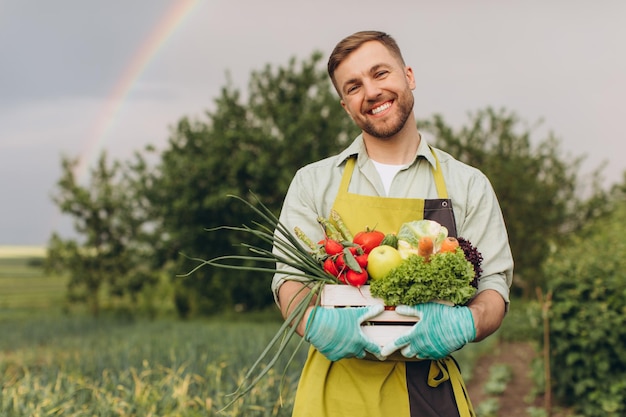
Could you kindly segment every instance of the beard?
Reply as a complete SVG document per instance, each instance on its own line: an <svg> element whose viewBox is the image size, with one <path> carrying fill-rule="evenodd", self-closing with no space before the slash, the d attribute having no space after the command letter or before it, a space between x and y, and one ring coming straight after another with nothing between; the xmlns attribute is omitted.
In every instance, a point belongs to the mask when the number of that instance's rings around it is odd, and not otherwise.
<svg viewBox="0 0 626 417"><path fill-rule="evenodd" d="M358 123L361 129L370 136L381 139L387 139L394 136L403 129L413 110L414 102L414 98L410 90L408 93L404 93L396 99L396 103L398 107L396 117L383 124L381 123L375 123L369 120Z"/></svg>

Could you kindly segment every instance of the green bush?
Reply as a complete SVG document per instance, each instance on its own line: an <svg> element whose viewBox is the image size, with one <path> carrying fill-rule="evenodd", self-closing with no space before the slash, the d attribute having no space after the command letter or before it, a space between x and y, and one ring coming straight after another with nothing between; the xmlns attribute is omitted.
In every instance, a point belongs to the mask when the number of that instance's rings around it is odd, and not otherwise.
<svg viewBox="0 0 626 417"><path fill-rule="evenodd" d="M545 272L553 294L551 313L550 347L551 351L551 368L554 396L565 405L570 405L586 416L626 416L626 242L623 237L626 224L626 209L623 204L608 217L596 221L579 235L572 238L571 244L554 252L545 265Z"/></svg>

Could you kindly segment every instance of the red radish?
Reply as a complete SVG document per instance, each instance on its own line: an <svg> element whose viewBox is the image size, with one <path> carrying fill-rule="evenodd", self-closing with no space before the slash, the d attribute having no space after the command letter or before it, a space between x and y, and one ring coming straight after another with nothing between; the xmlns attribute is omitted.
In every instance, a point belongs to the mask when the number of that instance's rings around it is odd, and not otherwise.
<svg viewBox="0 0 626 417"><path fill-rule="evenodd" d="M368 276L367 272L364 270L360 273L350 269L346 273L345 278L348 284L357 287L359 287L363 285L367 282Z"/></svg>
<svg viewBox="0 0 626 417"><path fill-rule="evenodd" d="M355 258L360 267L364 269L365 268L367 267L368 261L368 254L364 253L360 255L356 255Z"/></svg>
<svg viewBox="0 0 626 417"><path fill-rule="evenodd" d="M339 271L333 259L329 257L324 262L323 266L324 270L335 277L339 276Z"/></svg>
<svg viewBox="0 0 626 417"><path fill-rule="evenodd" d="M344 247L341 243L335 240L326 238L324 241L324 249L327 254L331 256L336 255L342 252Z"/></svg>
<svg viewBox="0 0 626 417"><path fill-rule="evenodd" d="M345 258L343 252L338 255L338 256L335 260L335 264L338 270L340 271L345 268L346 268Z"/></svg>

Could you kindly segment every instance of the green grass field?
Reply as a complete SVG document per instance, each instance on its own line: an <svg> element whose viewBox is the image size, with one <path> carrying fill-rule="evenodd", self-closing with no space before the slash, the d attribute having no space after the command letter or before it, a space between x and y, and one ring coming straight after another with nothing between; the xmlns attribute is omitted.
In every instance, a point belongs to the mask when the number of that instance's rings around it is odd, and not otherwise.
<svg viewBox="0 0 626 417"><path fill-rule="evenodd" d="M218 319L183 321L172 318L153 321L142 319L133 320L104 316L96 319L85 315L67 315L63 314L65 283L63 277L47 277L41 266L41 257L29 256L0 256L0 382L0 415L5 416L167 416L211 416L226 405L242 380L243 376L280 326L277 314L264 322L239 320L226 323ZM293 364L282 378L288 357L282 358L276 366L250 394L219 415L234 416L289 416L299 370L307 352L300 348Z"/></svg>
<svg viewBox="0 0 626 417"><path fill-rule="evenodd" d="M63 304L65 291L65 278L56 276L46 276L41 267L36 265L36 259L0 258L0 318L6 313L15 314L28 314L36 310L48 310L58 308Z"/></svg>
<svg viewBox="0 0 626 417"><path fill-rule="evenodd" d="M22 316L29 315L37 311L48 311L59 309L63 303L66 283L64 277L58 276L49 276L45 274L42 266L43 262L43 253L34 248L14 248L0 247L0 320Z"/></svg>
<svg viewBox="0 0 626 417"><path fill-rule="evenodd" d="M213 415L228 402L230 393L235 391L243 375L278 327L278 323L224 323L213 321L178 322L174 320L146 321L123 323L113 320L80 318L48 319L42 318L17 324L0 323L0 331L4 336L0 345L4 356L0 362L3 385L0 416L22 416L49 415L80 416L87 415L110 416L153 415L200 416ZM270 416L288 416L298 373L297 365L290 369L282 384L284 407L279 406L281 382L280 372L285 366L285 359L247 397L221 415ZM302 350L293 365L301 364L305 355Z"/></svg>
<svg viewBox="0 0 626 417"><path fill-rule="evenodd" d="M248 320L227 321L220 318L188 321L166 318L157 320L118 318L105 315L97 319L82 315L64 315L64 278L46 276L40 266L42 260L31 256L16 257L0 256L0 415L8 417L23 416L289 416L300 370L306 356L306 349L300 349L283 377L289 355L281 358L272 372L265 377L251 393L221 414L216 412L227 404L243 377L280 325L278 315L266 315ZM494 344L494 340L470 345L455 355L469 381L474 361Z"/></svg>

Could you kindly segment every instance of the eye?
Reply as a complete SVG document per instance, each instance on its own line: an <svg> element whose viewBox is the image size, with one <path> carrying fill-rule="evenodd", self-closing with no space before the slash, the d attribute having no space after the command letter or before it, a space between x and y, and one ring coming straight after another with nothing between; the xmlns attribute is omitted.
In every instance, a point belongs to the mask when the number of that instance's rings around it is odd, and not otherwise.
<svg viewBox="0 0 626 417"><path fill-rule="evenodd" d="M359 85L357 84L353 84L349 86L348 87L346 90L346 94L351 94L357 91L359 87Z"/></svg>
<svg viewBox="0 0 626 417"><path fill-rule="evenodd" d="M375 78L383 78L389 74L389 71L387 70L382 70L375 73Z"/></svg>

